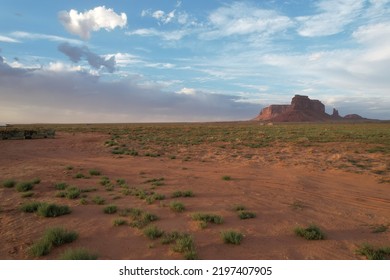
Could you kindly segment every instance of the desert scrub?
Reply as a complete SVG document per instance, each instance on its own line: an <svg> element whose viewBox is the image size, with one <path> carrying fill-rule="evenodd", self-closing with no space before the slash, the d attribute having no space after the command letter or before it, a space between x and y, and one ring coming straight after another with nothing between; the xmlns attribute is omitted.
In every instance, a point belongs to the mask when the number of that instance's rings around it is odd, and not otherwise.
<svg viewBox="0 0 390 280"><path fill-rule="evenodd" d="M68 186L68 184L64 182L59 182L61 183L57 183L54 185L55 189L60 190L65 190Z"/></svg>
<svg viewBox="0 0 390 280"><path fill-rule="evenodd" d="M85 175L81 173L78 173L73 177L77 179L85 178Z"/></svg>
<svg viewBox="0 0 390 280"><path fill-rule="evenodd" d="M126 214L131 216L133 220L130 224L131 227L139 228L140 229L146 226L150 223L157 220L158 218L157 216L151 213L142 211L142 210L135 208L129 208Z"/></svg>
<svg viewBox="0 0 390 280"><path fill-rule="evenodd" d="M69 207L65 205L59 205L53 204L41 203L36 210L38 215L44 217L55 217L65 215L71 213L71 211Z"/></svg>
<svg viewBox="0 0 390 280"><path fill-rule="evenodd" d="M100 184L104 186L111 184L110 183L110 181L108 177L104 176L103 176L100 181Z"/></svg>
<svg viewBox="0 0 390 280"><path fill-rule="evenodd" d="M105 203L105 199L99 196L95 196L92 200L95 204L99 205L103 205Z"/></svg>
<svg viewBox="0 0 390 280"><path fill-rule="evenodd" d="M101 175L101 172L99 170L95 169L91 169L90 171L89 169L89 174L92 176L97 176Z"/></svg>
<svg viewBox="0 0 390 280"><path fill-rule="evenodd" d="M241 242L243 238L243 234L239 232L232 230L227 230L222 232L221 233L221 237L224 243L229 244L239 245Z"/></svg>
<svg viewBox="0 0 390 280"><path fill-rule="evenodd" d="M107 214L113 214L117 212L117 206L115 205L111 205L113 204L106 206L103 210L104 213Z"/></svg>
<svg viewBox="0 0 390 280"><path fill-rule="evenodd" d="M192 197L194 196L192 191L175 191L172 195L171 197L173 198L184 197Z"/></svg>
<svg viewBox="0 0 390 280"><path fill-rule="evenodd" d="M69 231L65 229L60 227L55 228L50 228L46 230L43 237L35 243L29 248L29 254L35 257L46 255L50 252L53 246L59 246L68 243L72 242L77 239L78 235L75 231Z"/></svg>
<svg viewBox="0 0 390 280"><path fill-rule="evenodd" d="M66 198L71 199L75 199L79 197L81 193L81 190L79 188L75 187L71 187L66 190Z"/></svg>
<svg viewBox="0 0 390 280"><path fill-rule="evenodd" d="M371 227L372 231L370 232L375 233L382 233L387 231L389 226L387 225L382 224L380 225L376 225Z"/></svg>
<svg viewBox="0 0 390 280"><path fill-rule="evenodd" d="M152 186L160 186L164 185L164 182L165 178L161 177L159 178L157 178L149 179L143 182L146 183L151 183Z"/></svg>
<svg viewBox="0 0 390 280"><path fill-rule="evenodd" d="M96 260L98 257L98 255L94 253L90 253L87 249L81 248L77 248L75 249L68 249L58 258L61 260Z"/></svg>
<svg viewBox="0 0 390 280"><path fill-rule="evenodd" d="M248 219L255 218L256 216L256 214L252 212L246 211L239 211L238 215L240 219Z"/></svg>
<svg viewBox="0 0 390 280"><path fill-rule="evenodd" d="M39 207L42 203L40 202L27 202L29 203L25 203L21 205L20 210L26 213L33 213L37 211Z"/></svg>
<svg viewBox="0 0 390 280"><path fill-rule="evenodd" d="M19 192L25 192L29 191L33 189L33 185L35 185L31 182L20 182L16 184L16 190Z"/></svg>
<svg viewBox="0 0 390 280"><path fill-rule="evenodd" d="M113 225L116 226L118 226L127 225L127 221L123 219L116 219L113 221Z"/></svg>
<svg viewBox="0 0 390 280"><path fill-rule="evenodd" d="M35 184L39 184L41 181L41 179L39 178L35 178L33 179L32 179L31 183L35 185Z"/></svg>
<svg viewBox="0 0 390 280"><path fill-rule="evenodd" d="M161 237L164 233L164 232L165 231L161 230L155 226L151 226L146 228L145 228L143 232L145 236L149 237L148 238L153 240Z"/></svg>
<svg viewBox="0 0 390 280"><path fill-rule="evenodd" d="M197 258L197 254L195 249L195 245L192 237L188 234L181 234L175 241L175 243L172 247L172 251L184 254L185 259L190 260L198 259Z"/></svg>
<svg viewBox="0 0 390 280"><path fill-rule="evenodd" d="M200 223L200 227L203 228L207 227L208 223L221 224L223 223L223 219L221 216L213 214L203 213L196 213L191 216L193 220L201 222Z"/></svg>
<svg viewBox="0 0 390 280"><path fill-rule="evenodd" d="M365 256L368 260L386 260L390 259L390 247L384 247L376 248L369 244L365 243L360 246L359 247L356 251L357 254Z"/></svg>
<svg viewBox="0 0 390 280"><path fill-rule="evenodd" d="M236 204L238 205L234 205L233 208L234 211L242 211L246 210L246 207L245 206L241 204Z"/></svg>
<svg viewBox="0 0 390 280"><path fill-rule="evenodd" d="M30 191L26 191L28 192L23 192L21 195L22 198L28 198L33 196L34 194L34 192Z"/></svg>
<svg viewBox="0 0 390 280"><path fill-rule="evenodd" d="M165 245L168 244L170 244L174 242L178 239L182 237L185 234L175 231L174 232L164 233L162 237L161 243Z"/></svg>
<svg viewBox="0 0 390 280"><path fill-rule="evenodd" d="M121 186L126 184L126 183L125 179L119 178L121 179L118 179L116 180L117 184Z"/></svg>
<svg viewBox="0 0 390 280"><path fill-rule="evenodd" d="M6 179L8 180L4 180L2 183L2 186L6 188L12 188L16 185L16 181L12 179Z"/></svg>
<svg viewBox="0 0 390 280"><path fill-rule="evenodd" d="M80 204L83 205L87 205L88 204L88 200L85 198L81 198L80 200Z"/></svg>
<svg viewBox="0 0 390 280"><path fill-rule="evenodd" d="M298 227L294 229L295 234L308 240L321 240L325 238L325 236L323 232L315 225L310 225L310 226L306 228Z"/></svg>
<svg viewBox="0 0 390 280"><path fill-rule="evenodd" d="M70 165L68 165L64 168L67 170L73 170L74 167Z"/></svg>
<svg viewBox="0 0 390 280"><path fill-rule="evenodd" d="M185 207L183 203L176 201L172 201L169 205L171 210L175 212L183 212L185 209Z"/></svg>
<svg viewBox="0 0 390 280"><path fill-rule="evenodd" d="M222 176L222 180L228 181L232 180L231 176L224 175L226 176Z"/></svg>

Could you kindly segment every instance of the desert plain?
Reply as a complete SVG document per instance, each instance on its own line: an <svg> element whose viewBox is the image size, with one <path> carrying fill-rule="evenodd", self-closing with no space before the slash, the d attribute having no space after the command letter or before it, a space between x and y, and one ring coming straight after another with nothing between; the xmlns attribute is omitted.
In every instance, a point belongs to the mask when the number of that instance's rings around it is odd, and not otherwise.
<svg viewBox="0 0 390 280"><path fill-rule="evenodd" d="M382 258L389 258L390 234L390 122L265 124L258 122L238 122L232 123L125 124L36 125L16 126L21 129L56 129L55 138L24 140L0 140L0 259L59 259L66 250L83 248L99 259L202 259L206 260L225 259L327 260L366 259L367 255L362 254L362 247L383 248ZM78 235L72 242L53 247L40 255L33 254L31 248L41 240L47 230L57 227L74 232ZM44 217L34 210L24 212L25 206L35 202L67 206L70 213L53 217ZM314 225L325 235L322 240L308 240L296 234L297 227L305 228ZM228 244L221 237L222 233L230 230L240 235L239 244ZM18 183L35 181L28 190L18 189ZM180 248L178 236L187 236L186 243ZM200 215L211 217L202 221L196 220Z"/></svg>

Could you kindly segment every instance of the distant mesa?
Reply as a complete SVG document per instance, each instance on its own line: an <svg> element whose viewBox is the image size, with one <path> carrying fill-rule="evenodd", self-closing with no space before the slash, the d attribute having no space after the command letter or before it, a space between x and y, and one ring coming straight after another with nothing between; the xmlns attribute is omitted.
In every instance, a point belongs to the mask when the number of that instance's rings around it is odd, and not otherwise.
<svg viewBox="0 0 390 280"><path fill-rule="evenodd" d="M295 95L292 100L290 105L271 105L262 109L259 115L252 120L261 121L284 122L315 122L351 120L364 120L364 118L356 114L351 114L344 117L340 117L338 110L334 109L332 115L330 115L325 112L325 105L321 101L317 100L312 100L307 96L299 95Z"/></svg>

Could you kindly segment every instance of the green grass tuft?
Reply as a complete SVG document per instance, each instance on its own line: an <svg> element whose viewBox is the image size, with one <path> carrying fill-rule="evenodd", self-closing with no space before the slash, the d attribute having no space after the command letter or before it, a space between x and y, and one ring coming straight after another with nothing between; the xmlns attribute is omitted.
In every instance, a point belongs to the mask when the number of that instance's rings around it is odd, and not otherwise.
<svg viewBox="0 0 390 280"><path fill-rule="evenodd" d="M224 242L224 243L229 244L239 245L241 242L243 238L243 234L240 233L232 230L229 230L221 232L221 237Z"/></svg>
<svg viewBox="0 0 390 280"><path fill-rule="evenodd" d="M174 252L183 253L185 258L186 259L191 260L198 259L193 238L188 234L181 234L176 240L175 244L173 245L172 249Z"/></svg>
<svg viewBox="0 0 390 280"><path fill-rule="evenodd" d="M153 240L161 237L164 233L165 232L159 229L155 226L151 226L146 228L145 228L143 232L148 238Z"/></svg>
<svg viewBox="0 0 390 280"><path fill-rule="evenodd" d="M246 207L244 205L238 204L239 205L234 205L233 210L236 211L242 211L246 210Z"/></svg>
<svg viewBox="0 0 390 280"><path fill-rule="evenodd" d="M16 190L19 192L25 192L29 191L33 189L33 185L35 185L31 182L20 182L16 184Z"/></svg>
<svg viewBox="0 0 390 280"><path fill-rule="evenodd" d="M194 196L192 191L177 191L173 193L171 197L173 198L182 197L192 197Z"/></svg>
<svg viewBox="0 0 390 280"><path fill-rule="evenodd" d="M91 169L90 171L89 169L89 174L92 176L97 176L101 175L101 172L99 170L95 169Z"/></svg>
<svg viewBox="0 0 390 280"><path fill-rule="evenodd" d="M315 225L310 225L310 226L306 228L298 227L294 229L295 234L308 240L320 240L325 239L325 236L323 232Z"/></svg>
<svg viewBox="0 0 390 280"><path fill-rule="evenodd" d="M34 192L30 191L26 191L28 192L23 192L21 196L23 198L28 198L33 196L34 194Z"/></svg>
<svg viewBox="0 0 390 280"><path fill-rule="evenodd" d="M126 225L127 223L127 221L123 219L116 219L113 221L113 225L115 226L119 226Z"/></svg>
<svg viewBox="0 0 390 280"><path fill-rule="evenodd" d="M2 182L3 187L8 188L12 188L16 185L16 181L12 179L8 179Z"/></svg>
<svg viewBox="0 0 390 280"><path fill-rule="evenodd" d="M203 213L196 213L192 215L192 219L194 220L203 222L208 223L221 224L223 223L223 219L221 216L213 214Z"/></svg>
<svg viewBox="0 0 390 280"><path fill-rule="evenodd" d="M365 257L369 260L389 260L390 258L390 247L384 247L376 248L370 244L364 243L358 248L356 252L360 255L366 256Z"/></svg>
<svg viewBox="0 0 390 280"><path fill-rule="evenodd" d="M183 212L185 209L185 207L183 203L176 201L172 201L169 205L171 210L175 212Z"/></svg>
<svg viewBox="0 0 390 280"><path fill-rule="evenodd" d="M41 179L39 178L35 178L30 182L35 185L35 184L39 184L41 181Z"/></svg>
<svg viewBox="0 0 390 280"><path fill-rule="evenodd" d="M55 204L53 204L41 203L37 209L37 213L39 216L48 217L55 217L65 215L71 213L71 211L69 207L65 205L61 205L59 206Z"/></svg>
<svg viewBox="0 0 390 280"><path fill-rule="evenodd" d="M42 203L40 202L27 202L29 203L25 203L20 207L21 211L28 213L33 213L37 211L39 207Z"/></svg>
<svg viewBox="0 0 390 280"><path fill-rule="evenodd" d="M103 209L103 211L104 213L109 214L113 214L117 212L117 206L115 205L109 205L107 206Z"/></svg>
<svg viewBox="0 0 390 280"><path fill-rule="evenodd" d="M77 248L75 249L69 249L64 252L59 258L59 259L64 260L96 260L98 257L98 255L94 253L90 253L87 249L81 248Z"/></svg>
<svg viewBox="0 0 390 280"><path fill-rule="evenodd" d="M105 203L105 199L99 196L95 196L92 200L95 204L102 205Z"/></svg>
<svg viewBox="0 0 390 280"><path fill-rule="evenodd" d="M85 178L85 175L81 173L78 173L73 177L77 179Z"/></svg>
<svg viewBox="0 0 390 280"><path fill-rule="evenodd" d="M68 184L64 182L61 182L54 185L55 189L60 190L65 190L68 186Z"/></svg>
<svg viewBox="0 0 390 280"><path fill-rule="evenodd" d="M46 230L43 237L35 243L29 248L29 254L35 257L37 257L49 254L53 246L59 246L68 243L70 243L77 239L78 235L76 232L72 231L65 230L64 228L57 227L55 228L50 228Z"/></svg>
<svg viewBox="0 0 390 280"><path fill-rule="evenodd" d="M240 219L248 219L255 218L256 216L256 214L252 212L246 211L239 211L239 214L238 215Z"/></svg>
<svg viewBox="0 0 390 280"><path fill-rule="evenodd" d="M75 187L71 187L66 190L66 198L71 199L75 199L79 197L81 193L81 190L79 188Z"/></svg>

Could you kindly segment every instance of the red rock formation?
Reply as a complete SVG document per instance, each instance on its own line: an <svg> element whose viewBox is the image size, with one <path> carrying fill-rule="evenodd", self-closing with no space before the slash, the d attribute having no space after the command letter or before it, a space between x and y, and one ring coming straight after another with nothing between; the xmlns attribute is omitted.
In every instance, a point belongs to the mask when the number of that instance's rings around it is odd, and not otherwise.
<svg viewBox="0 0 390 280"><path fill-rule="evenodd" d="M344 115L344 119L357 120L365 119L363 117L357 114L349 114L345 116Z"/></svg>
<svg viewBox="0 0 390 280"><path fill-rule="evenodd" d="M318 100L311 100L308 96L296 95L292 98L291 105L272 105L268 107L262 109L260 113L254 120L263 121L288 122L327 121L342 120L343 118L339 114L339 112L335 109L333 109L333 113L334 114L330 115L325 112L325 107L323 103ZM344 118L347 119L357 119L361 116L355 115L349 115Z"/></svg>

